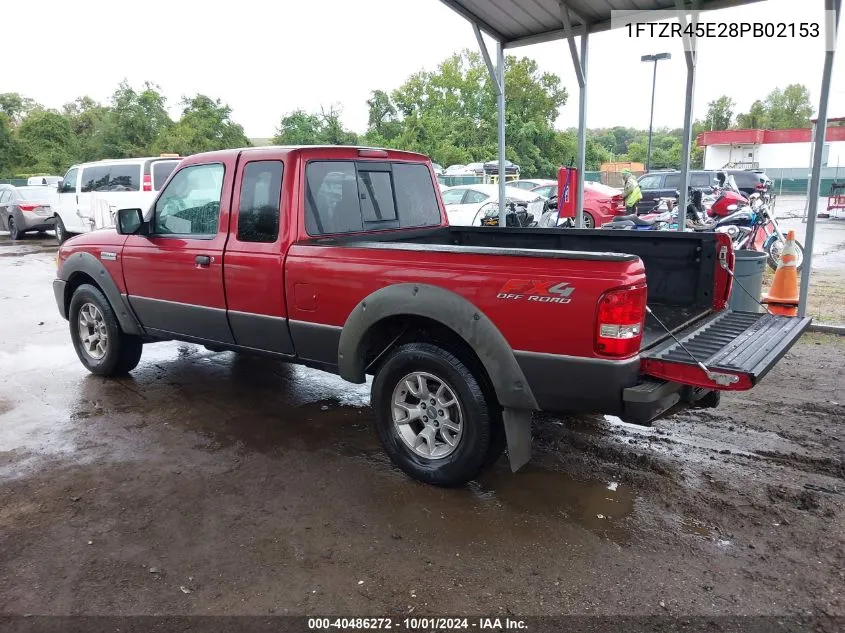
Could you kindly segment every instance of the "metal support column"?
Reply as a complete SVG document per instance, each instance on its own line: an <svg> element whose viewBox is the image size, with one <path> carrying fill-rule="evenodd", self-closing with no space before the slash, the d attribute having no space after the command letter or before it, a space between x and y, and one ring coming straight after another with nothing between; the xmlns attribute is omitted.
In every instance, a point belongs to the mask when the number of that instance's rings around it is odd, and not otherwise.
<svg viewBox="0 0 845 633"><path fill-rule="evenodd" d="M691 20L693 36L683 35L684 51L687 69L686 91L682 145L682 158L677 222L679 231L685 231L688 187L689 183L689 167L692 144L692 137L693 99L694 95L697 58L695 30L698 21L697 0L693 0ZM685 11L684 0L675 0L682 32L686 33L687 23Z"/></svg>
<svg viewBox="0 0 845 633"><path fill-rule="evenodd" d="M506 184L505 151L505 69L503 42L497 41L497 66L494 67L480 29L478 25L473 23L473 28L481 53L486 65L497 96L498 134L498 150L499 176L498 180L499 200L499 227L506 228L506 209L505 188Z"/></svg>
<svg viewBox="0 0 845 633"><path fill-rule="evenodd" d="M808 192L808 208L806 234L804 248L803 270L800 281L799 308L799 316L805 316L812 265L812 259L820 189L821 166L826 135L828 105L833 64L838 34L838 28L841 11L841 0L825 0L827 42L817 120L815 126L811 176Z"/></svg>
<svg viewBox="0 0 845 633"><path fill-rule="evenodd" d="M498 82L499 87L497 100L498 122L498 157L499 179L498 183L499 199L499 227L506 227L506 198L505 189L506 185L505 126L505 61L503 45L500 40L497 44L497 60Z"/></svg>
<svg viewBox="0 0 845 633"><path fill-rule="evenodd" d="M576 164L578 170L576 224L576 228L584 228L583 208L586 155L586 137L587 133L586 122L587 88L586 80L587 76L588 38L589 33L586 20L579 18L582 23L581 32L580 57L575 45L575 35L571 21L572 12L566 4L560 2L561 19L565 30L579 88L579 113L578 136L578 148Z"/></svg>

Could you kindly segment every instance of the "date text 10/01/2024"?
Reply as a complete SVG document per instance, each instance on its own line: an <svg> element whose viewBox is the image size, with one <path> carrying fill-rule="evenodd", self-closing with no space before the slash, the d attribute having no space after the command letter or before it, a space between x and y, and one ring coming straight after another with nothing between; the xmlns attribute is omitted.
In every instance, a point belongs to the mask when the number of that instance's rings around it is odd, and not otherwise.
<svg viewBox="0 0 845 633"><path fill-rule="evenodd" d="M308 618L308 630L382 630L395 629L418 630L527 630L527 625L524 620L498 617L460 618L419 617L398 619L362 617L363 618Z"/></svg>
<svg viewBox="0 0 845 633"><path fill-rule="evenodd" d="M787 23L737 22L730 23L724 22L704 22L681 24L677 22L639 22L625 24L629 37L646 37L669 38L677 37L722 38L733 38L749 36L756 38L815 38L820 37L822 31L818 22Z"/></svg>

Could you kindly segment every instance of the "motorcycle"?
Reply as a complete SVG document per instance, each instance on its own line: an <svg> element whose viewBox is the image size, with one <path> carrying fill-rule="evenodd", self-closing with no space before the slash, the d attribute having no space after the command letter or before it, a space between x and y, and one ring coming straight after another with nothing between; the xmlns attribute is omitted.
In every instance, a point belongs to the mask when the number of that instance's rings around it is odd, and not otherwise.
<svg viewBox="0 0 845 633"><path fill-rule="evenodd" d="M759 193L754 193L747 199L740 193L732 176L728 176L725 181L708 213L716 222L716 228L731 235L735 249L744 248L767 253L769 266L776 271L786 240L779 227L771 206ZM796 240L796 267L800 273L803 262L804 253L802 244ZM724 227L736 226L738 230L731 230Z"/></svg>

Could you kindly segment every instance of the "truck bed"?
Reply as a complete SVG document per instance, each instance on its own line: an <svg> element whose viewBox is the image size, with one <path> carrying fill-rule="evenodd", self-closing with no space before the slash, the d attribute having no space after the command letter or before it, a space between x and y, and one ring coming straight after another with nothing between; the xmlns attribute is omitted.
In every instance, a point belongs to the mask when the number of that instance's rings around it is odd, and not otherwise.
<svg viewBox="0 0 845 633"><path fill-rule="evenodd" d="M648 286L648 304L658 319L674 332L680 331L712 314L714 280L716 265L717 242L715 234L671 231L648 232L596 230L532 229L501 229L497 227L445 227L412 231L374 233L333 239L332 242L365 242L374 247L429 250L434 246L438 249L458 252L480 248L489 249L489 254L516 255L519 250L524 255L536 250L539 257L568 257L582 259L609 259L635 255L644 262ZM646 320L642 349L646 350L666 340L670 334L650 315Z"/></svg>

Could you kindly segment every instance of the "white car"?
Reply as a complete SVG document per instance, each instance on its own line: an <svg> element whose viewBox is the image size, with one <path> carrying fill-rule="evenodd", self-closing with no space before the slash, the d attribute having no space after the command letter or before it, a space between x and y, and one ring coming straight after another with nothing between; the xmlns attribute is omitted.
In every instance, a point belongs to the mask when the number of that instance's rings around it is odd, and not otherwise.
<svg viewBox="0 0 845 633"><path fill-rule="evenodd" d="M450 187L442 191L442 196L450 225L457 226L482 226L482 217L499 216L499 189L497 184L474 184ZM526 204L528 213L532 214L534 221L538 221L542 215L545 199L536 193L509 186L505 187L506 199Z"/></svg>
<svg viewBox="0 0 845 633"><path fill-rule="evenodd" d="M460 175L467 174L466 166L462 164L454 164L447 167L444 172L445 175Z"/></svg>
<svg viewBox="0 0 845 633"><path fill-rule="evenodd" d="M54 187L60 183L62 179L60 176L48 176L33 176L28 178L27 182L27 186L52 186Z"/></svg>
<svg viewBox="0 0 845 633"><path fill-rule="evenodd" d="M56 210L55 231L60 244L73 234L84 233L113 224L96 220L103 217L103 207L107 204L112 215L120 208L136 208L147 210L181 158L173 155L164 155L157 157L105 160L75 165L70 168L58 186L58 206Z"/></svg>
<svg viewBox="0 0 845 633"><path fill-rule="evenodd" d="M548 179L538 179L522 179L509 182L508 185L516 187L520 189L529 190L533 190L542 186L557 186L557 181Z"/></svg>

